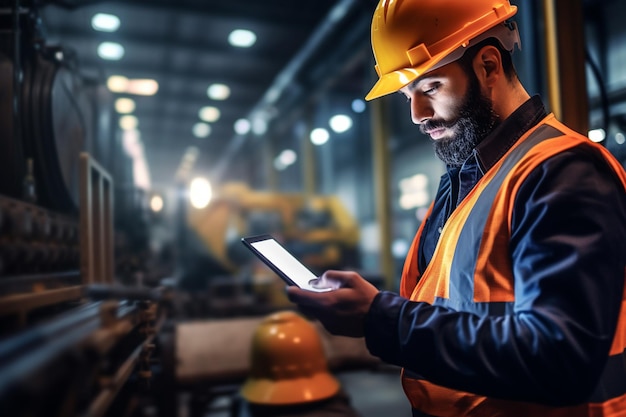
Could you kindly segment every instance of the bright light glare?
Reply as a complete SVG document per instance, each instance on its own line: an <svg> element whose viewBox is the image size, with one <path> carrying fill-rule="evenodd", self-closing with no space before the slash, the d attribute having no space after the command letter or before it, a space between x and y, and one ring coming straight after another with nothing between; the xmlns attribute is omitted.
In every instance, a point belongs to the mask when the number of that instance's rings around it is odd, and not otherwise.
<svg viewBox="0 0 626 417"><path fill-rule="evenodd" d="M251 126L250 122L246 119L241 118L237 120L234 125L234 129L236 133L240 135L244 135L248 133L250 131L251 127Z"/></svg>
<svg viewBox="0 0 626 417"><path fill-rule="evenodd" d="M133 100L129 98L120 98L116 100L115 104L115 108L117 112L122 114L131 113L135 110L136 106L134 100Z"/></svg>
<svg viewBox="0 0 626 417"><path fill-rule="evenodd" d="M626 136L622 133L620 132L615 135L615 139L616 143L621 145L625 143L626 141Z"/></svg>
<svg viewBox="0 0 626 417"><path fill-rule="evenodd" d="M93 29L98 31L107 32L115 32L119 28L120 24L120 19L115 15L103 13L97 13L92 17L91 24Z"/></svg>
<svg viewBox="0 0 626 417"><path fill-rule="evenodd" d="M136 130L138 126L138 118L132 115L125 115L120 118L119 123L120 127L124 130Z"/></svg>
<svg viewBox="0 0 626 417"><path fill-rule="evenodd" d="M211 129L210 125L204 123L196 123L193 127L193 134L198 138L205 138L210 135Z"/></svg>
<svg viewBox="0 0 626 417"><path fill-rule="evenodd" d="M317 128L313 130L312 130L310 134L310 139L313 144L319 146L324 144L328 141L330 136L328 131L326 129L322 128Z"/></svg>
<svg viewBox="0 0 626 417"><path fill-rule="evenodd" d="M199 114L200 119L206 122L214 122L218 120L220 116L220 111L218 108L211 106L207 106L200 109Z"/></svg>
<svg viewBox="0 0 626 417"><path fill-rule="evenodd" d="M209 204L212 197L212 188L208 180L201 177L197 177L191 181L189 192L190 201L193 207L197 209L201 209L206 207Z"/></svg>
<svg viewBox="0 0 626 417"><path fill-rule="evenodd" d="M102 42L98 47L97 52L100 57L107 60L118 60L122 58L124 54L124 50L123 46L117 43L111 42Z"/></svg>
<svg viewBox="0 0 626 417"><path fill-rule="evenodd" d="M342 133L348 130L352 127L352 120L349 116L340 114L332 117L329 122L330 126L334 131L338 133Z"/></svg>
<svg viewBox="0 0 626 417"><path fill-rule="evenodd" d="M163 198L159 195L153 195L150 201L150 206L152 211L156 213L160 212L163 208L164 204Z"/></svg>
<svg viewBox="0 0 626 417"><path fill-rule="evenodd" d="M588 135L589 139L594 142L598 143L603 141L606 137L606 132L602 129L594 129L590 131L589 130Z"/></svg>
<svg viewBox="0 0 626 417"><path fill-rule="evenodd" d="M214 100L223 100L227 99L230 95L230 88L223 84L214 84L208 87L207 92L208 97Z"/></svg>
<svg viewBox="0 0 626 417"><path fill-rule="evenodd" d="M230 44L237 47L242 47L244 48L252 46L256 41L256 36L254 32L247 30L242 29L238 29L231 32L228 38Z"/></svg>

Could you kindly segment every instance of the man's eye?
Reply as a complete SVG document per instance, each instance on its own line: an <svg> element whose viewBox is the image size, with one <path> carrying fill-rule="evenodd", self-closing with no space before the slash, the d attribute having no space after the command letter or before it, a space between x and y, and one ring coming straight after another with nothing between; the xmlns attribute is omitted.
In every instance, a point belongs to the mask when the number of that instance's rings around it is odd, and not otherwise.
<svg viewBox="0 0 626 417"><path fill-rule="evenodd" d="M423 90L423 94L427 95L431 95L435 93L437 91L440 86L439 84L436 84L425 90Z"/></svg>

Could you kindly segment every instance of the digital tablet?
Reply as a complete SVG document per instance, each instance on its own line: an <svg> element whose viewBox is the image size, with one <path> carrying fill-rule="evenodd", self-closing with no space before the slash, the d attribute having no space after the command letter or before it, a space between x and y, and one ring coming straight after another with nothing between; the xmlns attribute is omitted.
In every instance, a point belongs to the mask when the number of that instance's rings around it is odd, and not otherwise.
<svg viewBox="0 0 626 417"><path fill-rule="evenodd" d="M241 242L245 245L270 268L286 282L290 285L295 285L304 289L319 292L331 291L334 288L316 288L311 286L309 282L319 278L290 253L274 238L270 235L261 235L241 238Z"/></svg>

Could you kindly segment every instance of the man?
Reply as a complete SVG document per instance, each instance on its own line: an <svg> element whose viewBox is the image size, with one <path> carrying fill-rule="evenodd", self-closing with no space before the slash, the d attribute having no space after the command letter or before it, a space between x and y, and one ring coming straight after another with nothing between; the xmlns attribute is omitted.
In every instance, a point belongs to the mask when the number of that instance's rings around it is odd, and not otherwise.
<svg viewBox="0 0 626 417"><path fill-rule="evenodd" d="M545 111L539 97L530 97L517 77L509 56L519 40L516 26L509 20L518 10L506 0L380 0L372 21L372 44L380 78L366 98L373 99L398 90L409 99L412 119L432 140L436 153L448 166L429 213L416 236L405 261L399 295L377 289L353 271L327 271L318 282L337 281L341 288L320 294L289 286L287 295L304 312L319 319L331 333L364 338L371 353L388 362L403 367L403 387L416 416L526 416L626 416L626 298L623 293L626 265L626 172L606 150L563 125Z"/></svg>

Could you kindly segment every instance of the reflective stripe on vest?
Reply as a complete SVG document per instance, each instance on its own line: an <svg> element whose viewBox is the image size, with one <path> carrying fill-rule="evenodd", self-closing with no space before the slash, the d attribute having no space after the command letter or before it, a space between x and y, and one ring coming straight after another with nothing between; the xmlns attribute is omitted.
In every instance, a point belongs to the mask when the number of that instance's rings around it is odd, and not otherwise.
<svg viewBox="0 0 626 417"><path fill-rule="evenodd" d="M440 239L431 260L423 273L418 270L418 248L425 220L418 231L404 265L400 291L402 295L413 300L486 316L512 314L514 303L514 280L508 247L513 206L519 187L530 172L548 158L560 152L579 145L591 147L601 154L617 174L626 189L626 174L621 166L606 149L589 141L557 121L550 114L543 122L524 135L476 185L453 212L442 230ZM599 385L589 403L571 407L551 407L528 403L499 400L437 386L404 369L402 378L403 388L413 407L423 413L444 417L497 416L516 417L538 416L557 417L626 417L626 286L619 321L608 360Z"/></svg>

